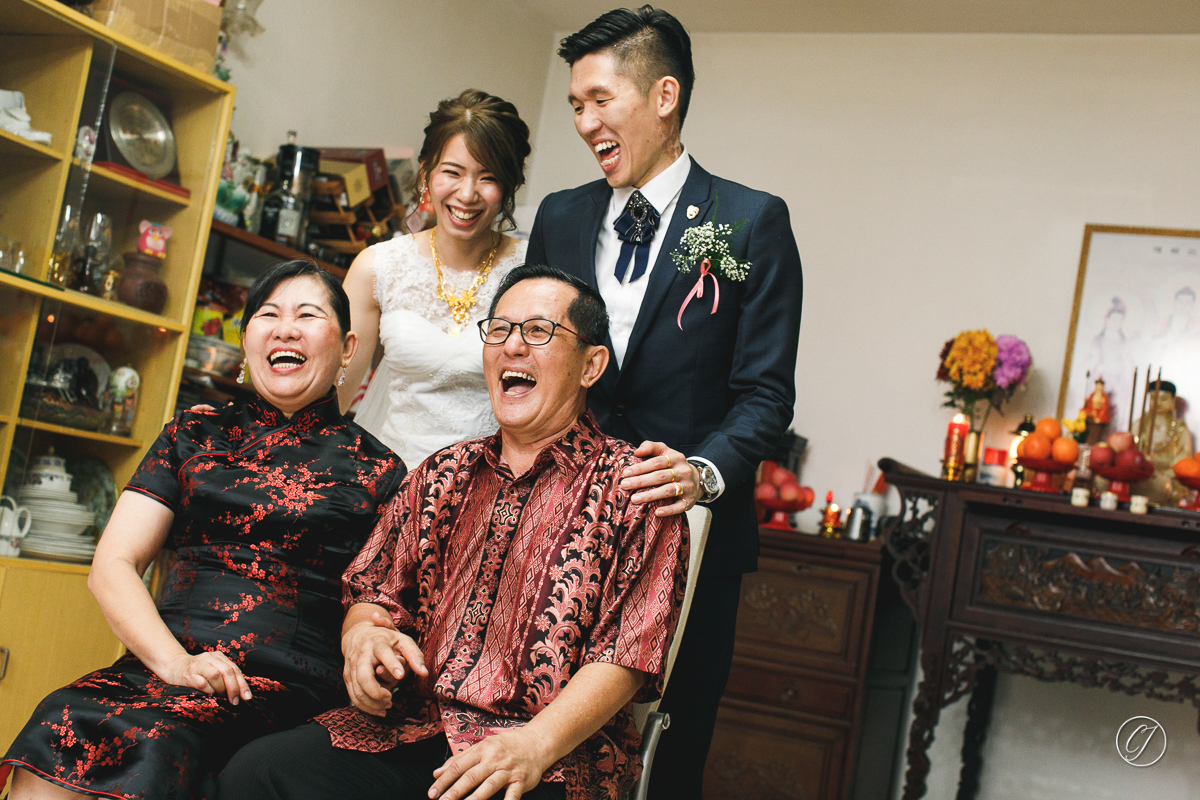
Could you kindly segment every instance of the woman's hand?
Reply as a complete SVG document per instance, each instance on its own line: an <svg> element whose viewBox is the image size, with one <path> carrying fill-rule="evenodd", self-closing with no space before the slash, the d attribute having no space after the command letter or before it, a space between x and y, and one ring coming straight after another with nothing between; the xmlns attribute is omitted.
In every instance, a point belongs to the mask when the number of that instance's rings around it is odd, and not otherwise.
<svg viewBox="0 0 1200 800"><path fill-rule="evenodd" d="M674 501L655 510L655 514L660 517L681 514L693 507L700 498L700 476L698 470L688 462L683 454L662 443L646 440L634 452L644 460L622 471L621 489L638 492L631 497L631 503L640 504L659 500L675 498Z"/></svg>
<svg viewBox="0 0 1200 800"><path fill-rule="evenodd" d="M161 669L155 671L164 682L174 685L187 686L210 695L225 694L231 704L236 705L242 700L252 700L252 693L240 669L223 653L214 651L192 655L185 652L169 661Z"/></svg>

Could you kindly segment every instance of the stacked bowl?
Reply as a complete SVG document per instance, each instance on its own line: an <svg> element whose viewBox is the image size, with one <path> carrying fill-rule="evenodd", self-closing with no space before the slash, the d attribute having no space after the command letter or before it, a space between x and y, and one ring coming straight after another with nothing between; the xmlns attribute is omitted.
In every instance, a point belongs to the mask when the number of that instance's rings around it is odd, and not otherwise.
<svg viewBox="0 0 1200 800"><path fill-rule="evenodd" d="M65 469L65 460L51 454L35 459L33 468L27 475L25 484L18 492L19 503L30 511L32 522L21 546L21 556L86 563L91 561L95 548L95 540L90 534L94 524L94 515L90 509L77 503L77 494L70 490L71 476Z"/></svg>

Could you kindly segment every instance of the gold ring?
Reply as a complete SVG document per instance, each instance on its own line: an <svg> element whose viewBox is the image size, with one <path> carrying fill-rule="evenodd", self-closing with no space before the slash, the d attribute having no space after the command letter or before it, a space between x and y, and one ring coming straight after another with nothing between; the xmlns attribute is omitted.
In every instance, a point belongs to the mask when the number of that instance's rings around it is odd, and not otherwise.
<svg viewBox="0 0 1200 800"><path fill-rule="evenodd" d="M667 460L667 466L669 469L673 466L673 462L669 453L664 453L664 455Z"/></svg>
<svg viewBox="0 0 1200 800"><path fill-rule="evenodd" d="M672 480L675 482L679 482L678 481L677 475L673 469L674 468L669 468L669 470L672 476Z"/></svg>
<svg viewBox="0 0 1200 800"><path fill-rule="evenodd" d="M683 494L683 490L681 485L677 480L675 483L676 488L676 492L674 496L678 497Z"/></svg>

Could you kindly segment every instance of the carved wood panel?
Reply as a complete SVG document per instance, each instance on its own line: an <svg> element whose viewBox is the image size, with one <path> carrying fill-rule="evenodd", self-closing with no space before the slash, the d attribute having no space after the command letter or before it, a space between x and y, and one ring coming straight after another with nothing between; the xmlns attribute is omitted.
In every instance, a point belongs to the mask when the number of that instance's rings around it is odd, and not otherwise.
<svg viewBox="0 0 1200 800"><path fill-rule="evenodd" d="M980 565L975 592L976 602L1174 633L1200 637L1200 567L1191 564L1169 563L1143 558L1138 560L1124 559L1075 548L1069 549L984 535L980 545Z"/></svg>
<svg viewBox="0 0 1200 800"><path fill-rule="evenodd" d="M853 674L858 666L859 631L870 580L870 572L810 565L770 558L760 558L759 571L744 577L739 611L737 652L753 658L815 667Z"/></svg>
<svg viewBox="0 0 1200 800"><path fill-rule="evenodd" d="M705 770L704 793L705 800L742 800L747 797L765 800L832 800L841 796L842 790L840 773L846 750L847 728L816 725L755 713L747 713L727 705L722 706Z"/></svg>

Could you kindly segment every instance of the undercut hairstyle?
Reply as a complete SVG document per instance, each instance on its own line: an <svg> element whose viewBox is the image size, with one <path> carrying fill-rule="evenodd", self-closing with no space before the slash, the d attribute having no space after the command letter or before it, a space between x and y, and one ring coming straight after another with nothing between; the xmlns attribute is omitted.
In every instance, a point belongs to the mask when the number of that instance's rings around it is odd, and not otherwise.
<svg viewBox="0 0 1200 800"><path fill-rule="evenodd" d="M614 55L616 71L632 80L646 97L655 82L668 74L679 82L679 125L681 129L686 117L695 80L690 37L683 25L671 13L645 5L637 10L621 8L605 13L579 31L561 40L558 55L571 65L585 56L607 50Z"/></svg>
<svg viewBox="0 0 1200 800"><path fill-rule="evenodd" d="M593 345L604 345L609 333L609 319L604 301L599 292L584 281L557 268L542 264L523 264L511 270L500 283L489 309L488 316L494 318L499 301L507 291L521 281L535 279L550 279L569 285L577 291L577 296L568 307L567 316L572 327ZM580 338L577 343L580 350L590 345Z"/></svg>
<svg viewBox="0 0 1200 800"><path fill-rule="evenodd" d="M420 152L417 185L427 184L432 171L441 159L447 143L456 135L462 134L468 151L472 157L496 177L503 191L500 214L506 231L517 228L513 214L515 207L515 194L525 181L525 163L531 151L528 126L520 117L516 108L512 103L482 91L469 89L458 96L441 101L424 130L424 141Z"/></svg>
<svg viewBox="0 0 1200 800"><path fill-rule="evenodd" d="M331 308L335 315L343 338L351 329L350 302L339 280L318 266L314 261L307 259L296 259L277 263L272 266L257 279L248 291L246 303L242 318L242 330L245 331L249 322L268 299L279 284L288 279L303 277L311 277L317 280L325 289Z"/></svg>

